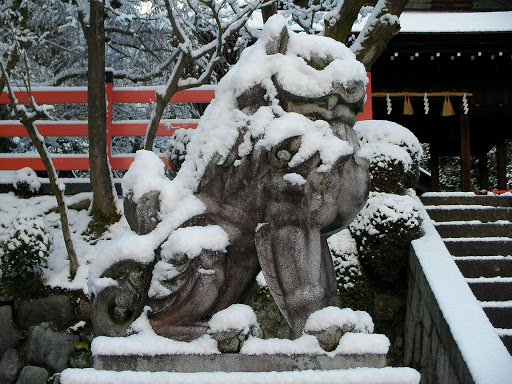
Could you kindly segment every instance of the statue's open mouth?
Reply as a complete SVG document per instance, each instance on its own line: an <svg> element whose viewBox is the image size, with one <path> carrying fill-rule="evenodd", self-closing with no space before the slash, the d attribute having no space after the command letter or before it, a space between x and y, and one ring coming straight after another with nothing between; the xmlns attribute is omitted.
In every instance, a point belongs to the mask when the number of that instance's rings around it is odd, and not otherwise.
<svg viewBox="0 0 512 384"><path fill-rule="evenodd" d="M288 91L274 78L274 83L280 95L280 99L285 100L283 107L287 112L295 112L304 115L313 120L340 121L347 124L352 127L356 120L357 114L363 110L365 91L364 85L362 81L351 81L346 85L338 83L333 83L331 93L321 96L310 97L302 95L296 95Z"/></svg>

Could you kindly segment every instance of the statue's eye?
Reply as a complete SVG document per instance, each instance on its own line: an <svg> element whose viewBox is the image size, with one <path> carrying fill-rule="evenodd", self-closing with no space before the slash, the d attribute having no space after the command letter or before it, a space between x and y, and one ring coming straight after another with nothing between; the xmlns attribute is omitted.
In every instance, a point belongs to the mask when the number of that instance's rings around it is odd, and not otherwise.
<svg viewBox="0 0 512 384"><path fill-rule="evenodd" d="M282 149L282 150L277 151L276 156L277 159L283 161L289 161L291 158L292 157L290 152L286 150Z"/></svg>

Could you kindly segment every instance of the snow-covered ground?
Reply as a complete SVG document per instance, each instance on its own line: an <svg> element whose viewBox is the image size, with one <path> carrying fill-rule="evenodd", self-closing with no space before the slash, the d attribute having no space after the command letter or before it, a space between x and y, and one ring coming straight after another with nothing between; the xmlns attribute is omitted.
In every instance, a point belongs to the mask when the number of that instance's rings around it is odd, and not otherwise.
<svg viewBox="0 0 512 384"><path fill-rule="evenodd" d="M0 226L10 227L17 216L29 214L34 217L44 217L50 235L53 240L47 267L43 269L43 276L48 286L55 287L60 287L73 290L83 290L87 295L88 291L86 282L90 264L113 237L117 237L128 229L128 225L124 217L117 223L113 225L96 241L90 242L82 235L91 219L87 210L76 211L72 209L68 210L69 219L73 242L78 259L79 267L75 278L70 282L69 277L69 263L67 259L67 254L60 227L60 217L55 209L57 205L55 196L39 196L28 199L19 198L12 193L0 194ZM92 193L83 193L65 198L68 206L80 201L92 198ZM0 227L0 240L4 231ZM123 204L119 200L119 210Z"/></svg>

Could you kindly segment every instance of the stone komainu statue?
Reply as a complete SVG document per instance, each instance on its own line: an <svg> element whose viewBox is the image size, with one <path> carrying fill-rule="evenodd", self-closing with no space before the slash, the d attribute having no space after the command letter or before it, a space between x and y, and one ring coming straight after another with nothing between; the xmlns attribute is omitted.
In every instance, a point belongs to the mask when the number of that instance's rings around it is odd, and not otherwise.
<svg viewBox="0 0 512 384"><path fill-rule="evenodd" d="M311 313L328 306L339 306L334 270L326 238L349 224L367 199L369 184L368 161L358 155L359 143L352 127L364 102L366 74L364 68L344 45L327 38L290 32L283 18L277 16L269 19L257 43L244 51L240 60L218 85L215 99L208 108L186 147L186 157L173 181L164 178L162 162L152 152L140 151L123 181L125 215L132 231L111 243L91 266L89 284L93 310L93 323L98 334L124 335L131 322L140 315L145 306L149 306L148 317L155 333L178 340L191 340L207 332L207 320L215 313L243 299L261 269L271 293L290 327L292 337L300 336L307 318Z"/></svg>

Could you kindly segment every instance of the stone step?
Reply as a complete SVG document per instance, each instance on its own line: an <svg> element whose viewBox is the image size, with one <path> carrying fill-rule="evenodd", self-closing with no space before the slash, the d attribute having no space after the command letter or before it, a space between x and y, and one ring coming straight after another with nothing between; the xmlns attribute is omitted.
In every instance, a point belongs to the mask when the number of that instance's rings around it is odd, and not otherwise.
<svg viewBox="0 0 512 384"><path fill-rule="evenodd" d="M494 223L468 222L461 222L454 221L450 222L435 223L435 227L441 237L447 238L468 237L507 237L512 238L512 223L506 221Z"/></svg>
<svg viewBox="0 0 512 384"><path fill-rule="evenodd" d="M512 277L512 257L506 256L497 256L493 257L481 256L470 256L466 257L454 257L456 263L464 277L468 278L487 277L494 277L498 276L505 277Z"/></svg>
<svg viewBox="0 0 512 384"><path fill-rule="evenodd" d="M470 221L477 220L484 222L508 221L512 220L512 207L489 207L478 205L445 205L443 206L425 206L427 212L431 219L438 223L440 222L463 221Z"/></svg>
<svg viewBox="0 0 512 384"><path fill-rule="evenodd" d="M432 196L427 196L430 194L425 194L419 198L424 205L472 205L474 204L490 206L512 207L512 196L486 196L470 194L448 195L441 194Z"/></svg>
<svg viewBox="0 0 512 384"><path fill-rule="evenodd" d="M512 300L512 278L467 278L466 280L477 300L482 301L508 301Z"/></svg>
<svg viewBox="0 0 512 384"><path fill-rule="evenodd" d="M210 372L190 373L174 372L104 371L92 369L67 369L62 372L59 379L60 384L96 384L131 383L144 384L167 383L221 384L232 383L254 384L269 383L310 383L314 384L327 383L387 383L418 384L420 380L420 375L416 370L406 367L387 367L381 368L318 370L275 372Z"/></svg>
<svg viewBox="0 0 512 384"><path fill-rule="evenodd" d="M443 240L449 252L454 256L463 256L472 255L476 256L497 255L505 256L512 255L512 238L497 237L495 238L448 238Z"/></svg>
<svg viewBox="0 0 512 384"><path fill-rule="evenodd" d="M500 303L510 303L508 302L495 302L497 306L489 306L489 302L483 304L483 309L485 313L489 319L491 323L495 328L512 329L512 303L511 306L500 306Z"/></svg>

